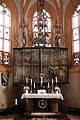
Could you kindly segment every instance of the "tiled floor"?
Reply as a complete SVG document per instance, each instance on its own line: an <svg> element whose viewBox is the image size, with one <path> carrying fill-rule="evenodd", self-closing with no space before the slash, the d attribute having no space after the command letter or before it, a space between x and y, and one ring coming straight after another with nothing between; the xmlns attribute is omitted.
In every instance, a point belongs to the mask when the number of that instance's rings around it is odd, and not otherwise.
<svg viewBox="0 0 80 120"><path fill-rule="evenodd" d="M12 115L5 115L1 116L3 115L0 116L0 120L14 120L15 119L15 115L14 114ZM26 118L22 119L23 118L17 120L57 120L59 119L51 118L36 118L28 119ZM80 120L80 115L74 115L68 114L68 115L70 118L70 120ZM66 119L62 119L60 120L64 120Z"/></svg>

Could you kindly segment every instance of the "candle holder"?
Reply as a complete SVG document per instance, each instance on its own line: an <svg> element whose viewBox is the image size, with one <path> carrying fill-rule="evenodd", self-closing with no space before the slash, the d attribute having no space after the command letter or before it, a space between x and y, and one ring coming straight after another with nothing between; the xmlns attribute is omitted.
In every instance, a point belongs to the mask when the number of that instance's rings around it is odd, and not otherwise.
<svg viewBox="0 0 80 120"><path fill-rule="evenodd" d="M54 82L52 78L52 92L50 93L54 93L53 87L54 88L53 84Z"/></svg>
<svg viewBox="0 0 80 120"><path fill-rule="evenodd" d="M50 86L48 81L48 93L50 92L49 89L50 91Z"/></svg>
<svg viewBox="0 0 80 120"><path fill-rule="evenodd" d="M43 75L44 74L40 73L40 76L41 88L43 87Z"/></svg>
<svg viewBox="0 0 80 120"><path fill-rule="evenodd" d="M52 92L50 93L54 93L53 87L54 89L53 83L52 85Z"/></svg>
<svg viewBox="0 0 80 120"><path fill-rule="evenodd" d="M41 89L42 87L43 81L41 81Z"/></svg>
<svg viewBox="0 0 80 120"><path fill-rule="evenodd" d="M50 88L48 88L48 93L50 93Z"/></svg>
<svg viewBox="0 0 80 120"><path fill-rule="evenodd" d="M28 78L26 78L26 87L28 84Z"/></svg>
<svg viewBox="0 0 80 120"><path fill-rule="evenodd" d="M57 85L57 81L58 83L57 78L56 76L55 80L56 78L56 87Z"/></svg>
<svg viewBox="0 0 80 120"><path fill-rule="evenodd" d="M32 94L32 78L31 81L31 89L30 93Z"/></svg>
<svg viewBox="0 0 80 120"><path fill-rule="evenodd" d="M31 89L30 93L32 94L32 83L31 85Z"/></svg>
<svg viewBox="0 0 80 120"><path fill-rule="evenodd" d="M35 87L34 89L34 94L35 92Z"/></svg>
<svg viewBox="0 0 80 120"><path fill-rule="evenodd" d="M15 113L14 120L16 120L17 110L16 109L18 105L18 102L16 98L15 101Z"/></svg>

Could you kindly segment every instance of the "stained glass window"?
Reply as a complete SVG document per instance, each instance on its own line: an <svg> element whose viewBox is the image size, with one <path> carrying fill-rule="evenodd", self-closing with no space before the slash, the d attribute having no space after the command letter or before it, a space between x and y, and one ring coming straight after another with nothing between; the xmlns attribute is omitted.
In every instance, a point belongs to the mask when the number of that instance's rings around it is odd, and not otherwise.
<svg viewBox="0 0 80 120"><path fill-rule="evenodd" d="M9 57L9 53L8 52L4 52L3 57L3 61L4 65L10 65Z"/></svg>
<svg viewBox="0 0 80 120"><path fill-rule="evenodd" d="M1 4L3 5L0 5L0 64L9 65L10 63L9 59L10 47L10 37L11 23L11 13L9 9L7 8L5 4Z"/></svg>
<svg viewBox="0 0 80 120"><path fill-rule="evenodd" d="M78 6L75 10L72 17L72 26L73 40L73 53L74 61L74 65L80 65L80 5L78 5Z"/></svg>
<svg viewBox="0 0 80 120"><path fill-rule="evenodd" d="M43 15L40 14L40 17L38 14L40 13L37 12L34 13L33 18L33 22L32 26L33 30L33 39L34 37L33 42L33 47L38 46L52 47L51 46L51 19L50 15L47 11L43 9L42 14Z"/></svg>

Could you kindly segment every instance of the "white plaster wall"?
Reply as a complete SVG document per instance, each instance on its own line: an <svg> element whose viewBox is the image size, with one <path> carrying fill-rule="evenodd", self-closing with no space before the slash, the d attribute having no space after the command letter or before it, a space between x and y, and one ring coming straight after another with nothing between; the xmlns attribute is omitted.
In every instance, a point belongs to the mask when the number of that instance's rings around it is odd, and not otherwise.
<svg viewBox="0 0 80 120"><path fill-rule="evenodd" d="M7 87L3 86L2 87L1 80L1 72L0 74L0 108L6 108L7 106L7 95L6 97L7 93L6 95L7 89Z"/></svg>
<svg viewBox="0 0 80 120"><path fill-rule="evenodd" d="M0 74L0 109L11 107L13 107L15 104L15 99L18 98L19 98L20 94L20 89L15 87L13 87L13 79L11 78L13 78L11 73L9 73L9 82L8 86L2 86L1 81L1 72Z"/></svg>
<svg viewBox="0 0 80 120"><path fill-rule="evenodd" d="M62 91L64 98L64 100L62 104L63 109L66 111L68 107L79 108L80 108L80 73L70 73L69 76L69 84L66 84L62 86Z"/></svg>

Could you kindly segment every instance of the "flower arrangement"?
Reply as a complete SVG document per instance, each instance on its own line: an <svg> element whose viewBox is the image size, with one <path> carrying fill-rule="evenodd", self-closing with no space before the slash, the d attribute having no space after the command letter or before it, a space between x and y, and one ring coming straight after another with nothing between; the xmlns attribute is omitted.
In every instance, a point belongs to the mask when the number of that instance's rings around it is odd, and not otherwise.
<svg viewBox="0 0 80 120"><path fill-rule="evenodd" d="M55 88L55 93L58 94L60 93L61 95L61 90L57 85Z"/></svg>
<svg viewBox="0 0 80 120"><path fill-rule="evenodd" d="M24 88L23 89L26 94L28 94L30 88L28 86L24 86Z"/></svg>

